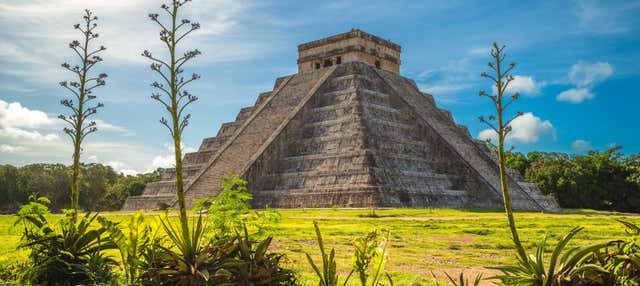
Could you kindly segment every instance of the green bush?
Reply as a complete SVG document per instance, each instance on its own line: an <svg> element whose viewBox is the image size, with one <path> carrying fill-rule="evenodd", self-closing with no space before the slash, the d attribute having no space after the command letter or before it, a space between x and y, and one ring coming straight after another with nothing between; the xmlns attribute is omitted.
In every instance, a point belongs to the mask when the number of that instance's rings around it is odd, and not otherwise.
<svg viewBox="0 0 640 286"><path fill-rule="evenodd" d="M218 239L226 239L235 237L237 233L241 233L246 226L253 235L264 235L270 226L278 222L281 216L277 210L268 208L260 212L252 210L249 202L252 200L252 194L248 192L247 185L248 183L237 175L222 177L221 191L218 196L202 199L196 202L194 209L196 212L205 211L209 214L207 218L211 230Z"/></svg>
<svg viewBox="0 0 640 286"><path fill-rule="evenodd" d="M583 248L573 248L565 250L568 244L576 234L580 232L583 228L579 227L575 227L559 241L552 251L551 257L547 261L544 256L546 250L546 236L538 246L535 255L528 255L526 260L519 259L518 264L496 267L491 268L501 271L504 274L493 277L502 281L505 285L542 286L581 285L575 283L595 273L606 273L605 269L598 265L593 263L589 263L590 259L594 253L605 246L605 244L599 244Z"/></svg>
<svg viewBox="0 0 640 286"><path fill-rule="evenodd" d="M106 229L102 227L92 229L90 226L98 215L88 213L75 222L69 212L56 224L59 228L52 226L42 213L21 211L20 220L24 227L22 241L19 247L30 249L29 260L30 267L25 268L21 278L23 282L38 285L67 285L90 284L101 284L112 283L115 279L112 270L116 263L113 259L104 255L103 250L116 248L113 244L103 239ZM37 209L41 210L40 206L31 210Z"/></svg>
<svg viewBox="0 0 640 286"><path fill-rule="evenodd" d="M346 285L355 272L359 280L362 286L370 285L375 286L382 285L381 282L387 261L387 250L389 233L385 231L382 236L379 231L373 231L365 236L354 239L353 244L355 250L352 259L353 262L352 269L345 279L342 285ZM308 262L318 277L320 286L338 286L339 280L335 258L335 249L332 248L328 255L325 249L322 235L317 223L314 220L314 227L318 244L322 259L322 263L319 268L308 253L306 256ZM389 275L384 274L391 286L393 282Z"/></svg>
<svg viewBox="0 0 640 286"><path fill-rule="evenodd" d="M102 226L108 230L108 239L116 245L120 255L121 266L125 276L126 284L133 285L138 282L140 273L146 269L150 265L154 255L152 255L159 242L157 238L157 231L154 231L149 225L145 223L142 212L136 212L130 219L126 227L126 233L120 228L119 223L115 223L103 217L99 217L98 220Z"/></svg>
<svg viewBox="0 0 640 286"><path fill-rule="evenodd" d="M606 273L596 273L587 279L594 285L640 286L640 226L634 224L630 222L619 220L625 227L629 238L623 241L619 240L611 241L606 248L602 248L595 252L591 263L601 265L606 271Z"/></svg>

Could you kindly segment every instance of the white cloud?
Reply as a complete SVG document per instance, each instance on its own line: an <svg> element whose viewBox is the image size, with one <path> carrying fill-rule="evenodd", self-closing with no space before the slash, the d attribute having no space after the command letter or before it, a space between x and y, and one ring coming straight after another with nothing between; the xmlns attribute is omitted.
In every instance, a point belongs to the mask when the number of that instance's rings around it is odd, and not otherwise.
<svg viewBox="0 0 640 286"><path fill-rule="evenodd" d="M579 103L583 102L583 101L592 99L596 96L587 88L574 88L562 92L555 98L559 101L564 101L576 104Z"/></svg>
<svg viewBox="0 0 640 286"><path fill-rule="evenodd" d="M0 127L19 127L38 128L53 125L54 121L44 112L37 110L32 110L23 106L18 102L14 102L10 103L0 100Z"/></svg>
<svg viewBox="0 0 640 286"><path fill-rule="evenodd" d="M590 63L580 62L572 66L569 73L569 81L578 87L584 87L591 86L608 78L613 74L613 67L608 63L604 62Z"/></svg>
<svg viewBox="0 0 640 286"><path fill-rule="evenodd" d="M591 150L593 147L591 143L591 142L584 140L578 139L580 140L575 140L572 144L572 148L573 152L578 153L582 153Z"/></svg>
<svg viewBox="0 0 640 286"><path fill-rule="evenodd" d="M525 76L515 75L514 80L510 82L506 89L506 93L511 94L518 92L518 93L531 96L535 96L540 95L540 84L536 82L532 76ZM496 94L498 89L493 84L492 89L493 93Z"/></svg>
<svg viewBox="0 0 640 286"><path fill-rule="evenodd" d="M506 139L509 142L516 142L526 144L536 143L544 136L552 136L555 140L556 130L550 121L542 119L529 112L515 119L511 124L513 130L508 135ZM483 140L490 140L493 142L497 142L497 134L491 129L484 129L478 135L478 139Z"/></svg>
<svg viewBox="0 0 640 286"><path fill-rule="evenodd" d="M103 56L105 65L116 66L149 63L140 54L146 48L159 55L164 52L162 44L158 38L159 27L149 20L148 13L161 13L161 20L167 20L167 16L162 14L159 1L96 0L89 3L84 0L57 0L45 1L31 0L0 3L0 25L4 26L2 35L4 40L0 45L0 61L11 64L11 68L4 68L0 72L31 82L56 82L64 77L64 71L58 65L67 59L75 59L67 44L74 39L78 38L80 34L74 32L72 25L80 21L85 8L91 9L99 18L97 31L100 36L94 44L108 46ZM250 59L262 54L271 45L254 38L237 36L232 32L239 27L237 20L251 5L247 1L231 0L208 0L190 4L184 7L181 17L188 18L200 23L202 28L184 41L183 48L197 48L203 51L203 55L193 64L204 64L213 62L243 59Z"/></svg>
<svg viewBox="0 0 640 286"><path fill-rule="evenodd" d="M479 48L474 48L470 50L469 51L470 54L480 56L487 56L490 54L491 50L491 48L485 47L477 47Z"/></svg>
<svg viewBox="0 0 640 286"><path fill-rule="evenodd" d="M175 161L174 148L172 144L165 144L165 154L161 155L157 155L153 157L150 168L146 171L152 171L158 168L173 168L175 165ZM187 146L183 143L182 146L182 151L183 155L189 153L197 151L195 148Z"/></svg>
<svg viewBox="0 0 640 286"><path fill-rule="evenodd" d="M568 75L568 79L571 84L575 85L575 87L564 91L557 95L556 99L559 101L563 101L577 104L595 98L595 95L592 90L596 84L605 80L613 74L613 68L609 63L603 62L592 63L580 62L573 65L570 70Z"/></svg>
<svg viewBox="0 0 640 286"><path fill-rule="evenodd" d="M25 150L25 148L21 146L16 146L4 144L0 144L0 153L13 153Z"/></svg>
<svg viewBox="0 0 640 286"><path fill-rule="evenodd" d="M33 109L24 106L19 102L6 102L0 99L0 143L1 163L8 163L18 165L36 162L53 162L70 163L72 146L67 137L61 130L64 122L41 110ZM146 170L153 156L147 152L148 147L119 142L107 141L99 141L104 137L100 135L85 139L82 156L86 162L91 162L107 164L113 166L115 170L128 174L132 174L134 170ZM128 129L96 119L99 128L108 132L123 135L133 134Z"/></svg>

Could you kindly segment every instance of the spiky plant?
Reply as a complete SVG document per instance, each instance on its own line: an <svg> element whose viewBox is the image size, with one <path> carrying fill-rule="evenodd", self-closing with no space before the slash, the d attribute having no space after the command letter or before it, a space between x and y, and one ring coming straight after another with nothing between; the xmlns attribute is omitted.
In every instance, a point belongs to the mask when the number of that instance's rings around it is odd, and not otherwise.
<svg viewBox="0 0 640 286"><path fill-rule="evenodd" d="M595 272L606 273L606 270L600 266L589 262L595 252L607 245L605 244L598 244L580 248L576 247L574 248L566 249L568 244L573 238L577 234L584 228L580 227L575 227L564 236L554 247L548 260L543 256L547 250L546 236L537 247L535 255L530 255L524 260L519 260L516 265L511 265L495 267L492 268L500 271L504 274L492 277L499 280L506 285L535 286L551 286L574 285L581 285L574 282L585 274ZM585 284L588 285L599 285L597 284Z"/></svg>
<svg viewBox="0 0 640 286"><path fill-rule="evenodd" d="M184 65L202 53L198 49L185 51L183 55L179 55L177 50L181 42L194 31L200 28L199 24L187 19L179 19L179 13L181 7L192 0L174 0L168 5L163 3L160 8L170 17L169 24L163 24L159 19L159 14L149 14L149 18L160 27L160 39L168 49L169 58L164 60L157 57L147 50L143 51L142 56L152 61L150 67L152 71L161 77L161 81L155 81L150 85L158 91L152 94L151 98L160 103L169 112L169 120L162 116L160 123L166 127L172 137L174 146L176 185L181 228L184 235L189 234L184 194L184 187L182 165L182 151L181 140L183 131L189 125L190 114L185 113L185 108L198 99L185 90L186 86L201 77L195 73L188 77L184 78Z"/></svg>
<svg viewBox="0 0 640 286"><path fill-rule="evenodd" d="M74 221L77 217L79 193L80 159L82 148L82 143L86 136L98 130L96 122L89 119L92 115L96 114L99 108L103 107L102 103L92 104L96 97L93 93L94 88L105 85L106 73L93 74L92 69L103 60L98 54L107 49L103 45L95 49L92 44L100 35L94 31L97 27L97 17L89 10L85 10L82 24L75 24L74 28L82 33L82 39L72 41L69 46L79 58L79 64L73 65L66 62L62 64L63 68L73 73L76 78L71 81L63 81L59 84L73 95L71 99L63 99L60 103L71 111L69 115L57 116L68 124L63 130L71 139L74 146L73 153L71 196L71 208L75 213L71 215Z"/></svg>
<svg viewBox="0 0 640 286"><path fill-rule="evenodd" d="M324 245L324 241L320 230L316 221L314 221L314 227L319 248L321 253L322 259L322 264L320 265L322 268L318 267L309 254L305 253L308 262L318 277L319 281L319 286L338 286L338 278L337 267L335 259L335 249L332 248L328 254L326 251ZM346 285L354 271L351 271L342 285Z"/></svg>
<svg viewBox="0 0 640 286"><path fill-rule="evenodd" d="M486 119L482 116L478 117L480 121L488 126L497 134L497 152L500 176L501 190L503 198L503 202L514 244L520 260L526 260L527 256L518 234L511 204L510 196L508 188L508 180L505 161L506 154L505 149L505 141L508 135L512 130L511 123L524 113L518 112L513 116L509 118L506 112L509 106L518 99L519 95L517 92L505 97L508 94L507 89L514 78L510 73L515 67L515 63L510 63L505 67L504 62L507 54L504 53L505 45L500 46L494 42L490 54L493 60L488 65L492 74L484 72L480 75L492 81L495 93L489 94L483 90L479 91L479 96L489 98L493 104L495 111L495 115L491 115Z"/></svg>

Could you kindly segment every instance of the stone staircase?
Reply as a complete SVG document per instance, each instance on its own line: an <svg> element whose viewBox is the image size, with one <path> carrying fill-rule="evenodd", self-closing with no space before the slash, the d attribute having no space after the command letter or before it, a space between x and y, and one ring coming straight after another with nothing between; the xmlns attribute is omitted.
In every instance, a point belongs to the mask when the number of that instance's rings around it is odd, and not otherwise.
<svg viewBox="0 0 640 286"><path fill-rule="evenodd" d="M210 161L231 137L235 132L251 115L256 108L272 95L273 91L259 94L254 106L242 108L236 117L235 121L223 123L215 137L204 138L201 144L196 152L186 153L183 157L183 177L185 185L190 184L199 172L205 167L206 163ZM142 195L129 197L125 202L122 210L155 209L169 207L174 204L176 197L176 174L174 168L168 168L158 182L154 182L147 184ZM274 90L283 82L285 78L280 78L275 82Z"/></svg>
<svg viewBox="0 0 640 286"><path fill-rule="evenodd" d="M456 190L446 175L436 172L430 165L431 161L425 158L427 146L416 137L417 124L392 105L391 96L374 90L381 88L360 73L361 68L335 74L322 86L302 112L302 119L297 128L289 128L284 150L274 167L260 175L262 189L254 190L257 206L297 207L301 206L328 207L335 205L355 207L382 206L387 205L457 207L464 206L467 200L465 191Z"/></svg>

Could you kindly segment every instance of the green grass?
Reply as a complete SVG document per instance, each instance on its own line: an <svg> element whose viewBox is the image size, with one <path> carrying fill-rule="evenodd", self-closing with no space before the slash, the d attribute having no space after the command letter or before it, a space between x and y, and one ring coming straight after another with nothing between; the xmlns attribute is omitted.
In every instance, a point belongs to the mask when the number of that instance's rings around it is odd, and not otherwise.
<svg viewBox="0 0 640 286"><path fill-rule="evenodd" d="M377 218L368 217L370 211L359 209L315 209L311 210L281 210L282 219L273 230L274 239L272 249L287 254L289 266L297 270L306 285L317 285L304 256L305 251L315 258L319 258L312 221L318 220L327 248L336 247L338 266L344 277L350 268L352 251L351 240L376 228L389 230L391 234L391 245L387 270L391 272L397 285L409 285L413 282L419 282L423 285L431 285L431 270L439 277L443 277L443 270L455 275L463 270L471 274L482 273L492 275L483 267L499 265L514 261L514 254L504 214L498 210L475 209L467 210L441 209L382 209L376 211ZM582 210L561 214L549 214L522 212L515 214L524 246L530 249L547 234L550 243L554 243L575 225L586 227L573 242L577 246L624 237L624 229L615 219L620 217L640 224L640 216ZM20 229L13 227L15 216L0 216L0 264L26 258L26 252L15 249L20 239ZM110 212L102 214L113 220L125 221L129 218L127 213Z"/></svg>

